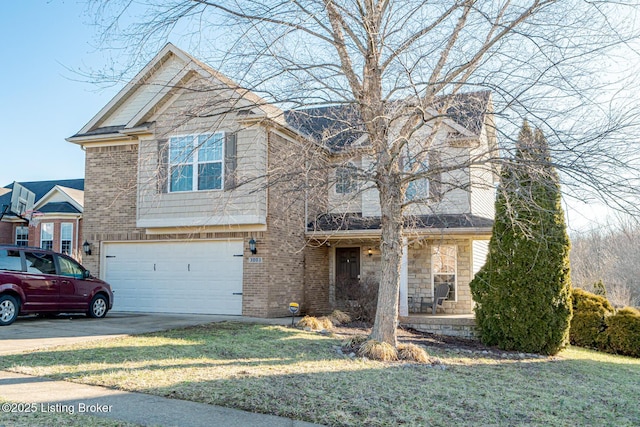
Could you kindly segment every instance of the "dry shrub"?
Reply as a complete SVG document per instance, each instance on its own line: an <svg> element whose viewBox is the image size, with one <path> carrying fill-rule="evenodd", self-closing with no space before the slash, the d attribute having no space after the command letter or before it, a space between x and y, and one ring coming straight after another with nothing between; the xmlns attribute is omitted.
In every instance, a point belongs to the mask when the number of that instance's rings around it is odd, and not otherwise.
<svg viewBox="0 0 640 427"><path fill-rule="evenodd" d="M364 335L355 335L344 341L343 340L342 347L344 348L355 349L368 340L368 336Z"/></svg>
<svg viewBox="0 0 640 427"><path fill-rule="evenodd" d="M409 361L420 363L431 363L429 356L423 347L410 343L405 343L403 344L399 344L397 350L398 360Z"/></svg>
<svg viewBox="0 0 640 427"><path fill-rule="evenodd" d="M340 310L334 310L328 317L333 323L335 325L340 325L344 324L349 323L352 321L351 317L346 313Z"/></svg>
<svg viewBox="0 0 640 427"><path fill-rule="evenodd" d="M369 340L362 344L362 345L358 351L358 355L362 357L366 357L370 359L382 361L386 362L398 360L398 354L396 348L389 344L384 342L380 342L375 340Z"/></svg>
<svg viewBox="0 0 640 427"><path fill-rule="evenodd" d="M369 323L374 322L377 305L378 292L379 284L374 277L368 276L358 281L352 281L338 278L336 284L336 299L345 305L350 313L352 320L357 320Z"/></svg>
<svg viewBox="0 0 640 427"><path fill-rule="evenodd" d="M330 319L326 317L322 317L318 318L311 316L304 316L297 324L297 326L303 328L308 328L312 330L329 330L333 328L333 325Z"/></svg>
<svg viewBox="0 0 640 427"><path fill-rule="evenodd" d="M321 325L319 321L316 317L310 316L304 316L297 324L297 326L303 328L307 327L308 328L312 330L317 330L321 329Z"/></svg>
<svg viewBox="0 0 640 427"><path fill-rule="evenodd" d="M324 316L317 319L321 327L317 329L319 329L332 330L334 325L332 321L329 317Z"/></svg>

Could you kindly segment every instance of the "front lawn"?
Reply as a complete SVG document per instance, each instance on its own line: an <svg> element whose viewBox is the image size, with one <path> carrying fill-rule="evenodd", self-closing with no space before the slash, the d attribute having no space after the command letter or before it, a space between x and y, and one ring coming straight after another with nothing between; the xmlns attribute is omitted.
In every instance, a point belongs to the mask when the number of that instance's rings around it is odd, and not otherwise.
<svg viewBox="0 0 640 427"><path fill-rule="evenodd" d="M238 323L219 323L210 325L56 348L38 352L1 358L0 368L17 372L207 403L282 416L334 426L515 425L606 425L627 426L640 425L640 407L637 403L640 380L640 360L598 353L573 347L551 359L458 349L454 347L426 347L429 354L440 359L440 366L376 362L339 356L335 349L342 339L278 326L250 325Z"/></svg>

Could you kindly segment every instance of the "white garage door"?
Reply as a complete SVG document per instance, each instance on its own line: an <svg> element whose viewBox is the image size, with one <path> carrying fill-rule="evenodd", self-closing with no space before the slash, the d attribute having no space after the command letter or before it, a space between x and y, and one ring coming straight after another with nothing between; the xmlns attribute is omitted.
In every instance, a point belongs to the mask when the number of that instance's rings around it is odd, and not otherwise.
<svg viewBox="0 0 640 427"><path fill-rule="evenodd" d="M115 293L113 310L121 311L216 314L240 315L242 311L242 291L243 245L242 241L211 241L191 242L110 242L104 244L102 257L104 278L112 287Z"/></svg>

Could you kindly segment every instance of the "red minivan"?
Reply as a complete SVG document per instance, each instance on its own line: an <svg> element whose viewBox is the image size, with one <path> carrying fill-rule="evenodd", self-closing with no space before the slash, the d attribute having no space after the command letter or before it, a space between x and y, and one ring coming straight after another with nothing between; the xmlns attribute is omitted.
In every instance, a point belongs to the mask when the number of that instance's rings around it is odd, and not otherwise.
<svg viewBox="0 0 640 427"><path fill-rule="evenodd" d="M5 326L14 322L18 315L36 313L86 313L89 317L103 318L113 306L113 293L109 284L92 276L83 266L68 256L43 249L8 245L0 245L0 326Z"/></svg>

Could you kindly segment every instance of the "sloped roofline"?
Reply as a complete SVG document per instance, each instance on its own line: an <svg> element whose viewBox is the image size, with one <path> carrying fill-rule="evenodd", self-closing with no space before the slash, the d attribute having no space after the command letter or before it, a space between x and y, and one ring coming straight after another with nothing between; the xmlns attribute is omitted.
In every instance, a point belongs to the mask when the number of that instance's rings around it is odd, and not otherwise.
<svg viewBox="0 0 640 427"><path fill-rule="evenodd" d="M47 199L48 199L56 193L59 193L63 195L63 197L81 213L83 212L83 201L78 200L80 195L73 193L82 192L84 191L65 187L56 184L52 189L39 199L34 205L34 211L48 203Z"/></svg>
<svg viewBox="0 0 640 427"><path fill-rule="evenodd" d="M284 123L282 110L262 98L250 90L243 88L226 76L177 47L171 43L167 43L142 70L137 73L78 133L67 140L76 138L90 133L99 127L99 123L103 120L130 97L144 82L152 76L155 70L172 56L176 56L185 62L185 68L172 79L172 84L175 79L181 80L191 72L196 72L206 78L217 80L234 91L241 97L249 101L258 108L268 117L275 121ZM156 96L121 129L114 133L121 133L127 129L132 129L137 127L150 110L173 88L169 85Z"/></svg>

